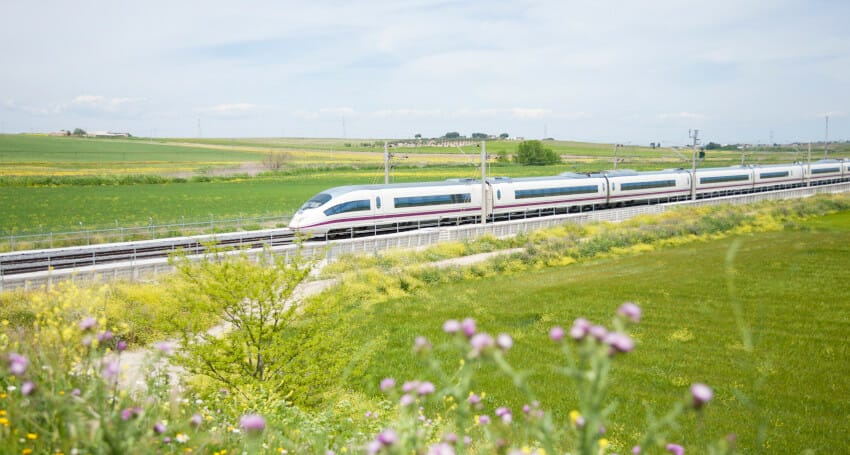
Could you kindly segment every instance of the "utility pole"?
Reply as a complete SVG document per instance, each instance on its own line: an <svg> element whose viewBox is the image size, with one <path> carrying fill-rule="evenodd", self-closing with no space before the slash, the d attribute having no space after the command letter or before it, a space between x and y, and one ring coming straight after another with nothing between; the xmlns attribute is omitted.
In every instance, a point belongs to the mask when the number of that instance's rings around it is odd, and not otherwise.
<svg viewBox="0 0 850 455"><path fill-rule="evenodd" d="M487 216L487 199L486 176L486 161L487 157L486 152L486 141L482 140L481 145L481 171L482 193L481 202L482 200L482 205L481 224L486 224Z"/></svg>
<svg viewBox="0 0 850 455"><path fill-rule="evenodd" d="M388 150L388 144L385 140L384 147L384 156L385 178L385 184L389 184L389 177L390 161L391 155Z"/></svg>
<svg viewBox="0 0 850 455"><path fill-rule="evenodd" d="M613 167L613 170L617 170L618 159L617 158L617 153L619 144L615 144L614 147Z"/></svg>
<svg viewBox="0 0 850 455"><path fill-rule="evenodd" d="M698 129L694 129L693 131L689 130L689 138L693 139L692 161L691 184L691 190L692 200L695 201L696 199L696 175L695 171L696 169L696 165L697 147L699 143L698 135L699 131Z"/></svg>
<svg viewBox="0 0 850 455"><path fill-rule="evenodd" d="M809 142L808 147L807 161L806 180L806 186L810 188L811 174L811 153L812 149L811 142Z"/></svg>

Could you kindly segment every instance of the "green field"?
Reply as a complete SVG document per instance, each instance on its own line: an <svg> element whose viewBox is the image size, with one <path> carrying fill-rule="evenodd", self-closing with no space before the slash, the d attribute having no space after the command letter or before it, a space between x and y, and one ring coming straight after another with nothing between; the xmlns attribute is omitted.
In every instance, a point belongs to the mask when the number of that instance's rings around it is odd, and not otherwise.
<svg viewBox="0 0 850 455"><path fill-rule="evenodd" d="M444 320L473 316L481 329L492 333L507 332L517 341L507 358L518 368L535 372L530 381L543 405L562 417L577 405L568 380L553 373L556 365L563 364L556 347L546 336L553 325L569 326L580 315L605 324L623 301L635 301L643 307L645 316L635 333L638 343L634 352L616 361L612 394L618 404L607 435L620 451L628 451L644 424L647 407L660 415L696 381L712 385L717 396L700 422L689 416L672 439L693 447L704 447L707 442L734 432L744 453L801 453L807 448L819 453L834 453L850 430L850 405L845 398L850 388L850 347L845 339L850 330L850 283L846 279L847 259L850 255L850 212L814 220L806 230L756 234L660 250L629 257L593 260L564 267L457 283L428 290L423 297L392 300L376 306L363 315L365 329L354 333L348 342L356 346L369 346L373 349L363 354L364 374L347 379L350 388L374 393L379 379L391 375L403 381L427 373L411 355L410 346L415 336L424 335L437 344L446 337L439 331ZM525 404L508 380L487 370L478 375L480 389L487 393L489 406L507 405L515 409Z"/></svg>

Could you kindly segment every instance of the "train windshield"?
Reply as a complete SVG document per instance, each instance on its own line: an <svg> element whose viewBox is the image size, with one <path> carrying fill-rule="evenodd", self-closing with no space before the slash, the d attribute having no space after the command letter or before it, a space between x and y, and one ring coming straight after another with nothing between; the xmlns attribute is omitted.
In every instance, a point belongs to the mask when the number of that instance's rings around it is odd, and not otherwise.
<svg viewBox="0 0 850 455"><path fill-rule="evenodd" d="M321 206L327 202L332 198L329 194L321 193L312 198L302 205L299 211L316 208Z"/></svg>

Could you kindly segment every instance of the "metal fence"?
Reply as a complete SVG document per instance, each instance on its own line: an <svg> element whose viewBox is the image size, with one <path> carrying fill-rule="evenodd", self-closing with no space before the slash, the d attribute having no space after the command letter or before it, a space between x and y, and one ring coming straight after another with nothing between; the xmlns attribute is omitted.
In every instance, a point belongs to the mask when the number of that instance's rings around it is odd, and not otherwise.
<svg viewBox="0 0 850 455"><path fill-rule="evenodd" d="M584 223L596 221L618 222L640 215L661 213L682 206L698 206L724 204L746 204L768 200L780 200L806 197L821 193L840 193L850 191L850 183L844 183L774 192L768 192L659 205L649 205L538 218L483 225L465 225L453 227L429 228L389 235L322 242L308 242L303 245L300 253L303 257L330 262L344 255L351 254L372 253L390 249L423 247L441 242L471 240L484 235L506 237L566 223ZM165 258L92 266L71 270L67 269L7 276L0 276L0 290L20 288L30 289L50 287L61 281L93 282L120 279L135 281L151 280L156 274L172 271L172 267ZM298 246L288 245L268 249L271 254L288 256L296 254ZM266 254L266 250L254 250L246 252L252 257Z"/></svg>
<svg viewBox="0 0 850 455"><path fill-rule="evenodd" d="M167 224L154 224L152 219L149 225L127 227L119 226L116 220L116 227L104 228L82 229L73 231L28 233L0 236L0 252L51 248L154 239L172 237L208 234L246 230L254 230L288 226L291 216L273 216L226 218L221 219L211 215L208 220L181 221Z"/></svg>

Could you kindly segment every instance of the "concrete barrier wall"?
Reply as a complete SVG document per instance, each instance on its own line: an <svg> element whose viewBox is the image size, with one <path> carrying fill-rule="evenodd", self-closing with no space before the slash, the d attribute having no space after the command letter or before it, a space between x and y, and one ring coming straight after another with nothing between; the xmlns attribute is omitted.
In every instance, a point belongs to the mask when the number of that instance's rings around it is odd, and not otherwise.
<svg viewBox="0 0 850 455"><path fill-rule="evenodd" d="M343 255L369 253L400 248L404 249L425 247L439 242L471 240L487 234L502 238L566 223L583 223L595 221L619 222L639 215L660 213L682 206L699 206L723 204L746 204L768 200L780 200L806 197L822 193L840 193L850 191L850 183L837 184L772 192L759 193L658 205L647 205L513 221L495 224L432 228L383 236L339 240L331 242L307 242L302 247L301 253L304 257L332 261ZM0 277L0 290L50 288L59 282L67 280L78 282L100 282L119 279L137 282L152 280L157 274L174 271L166 258L159 258L93 266L70 270L58 270ZM273 255L296 255L297 245L288 245L268 249ZM252 257L264 254L264 250L253 250L246 252Z"/></svg>

